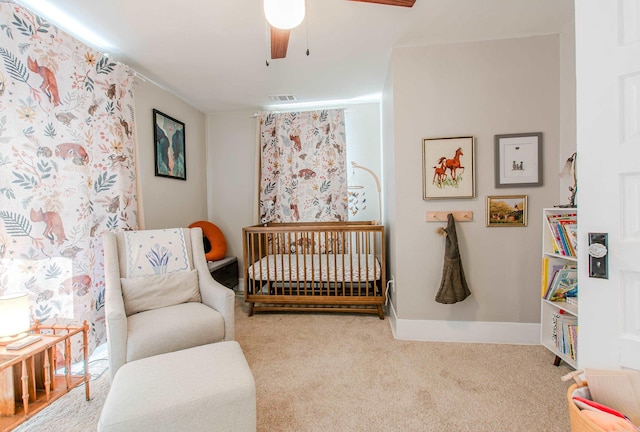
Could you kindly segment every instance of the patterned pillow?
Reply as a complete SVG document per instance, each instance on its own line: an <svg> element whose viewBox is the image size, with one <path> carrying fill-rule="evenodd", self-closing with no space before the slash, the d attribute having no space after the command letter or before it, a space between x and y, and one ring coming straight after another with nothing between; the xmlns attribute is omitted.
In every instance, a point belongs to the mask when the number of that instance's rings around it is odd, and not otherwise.
<svg viewBox="0 0 640 432"><path fill-rule="evenodd" d="M129 231L124 232L124 236L126 251L126 276L132 277L156 275L187 270L191 270L184 235L182 228L169 229Z"/></svg>

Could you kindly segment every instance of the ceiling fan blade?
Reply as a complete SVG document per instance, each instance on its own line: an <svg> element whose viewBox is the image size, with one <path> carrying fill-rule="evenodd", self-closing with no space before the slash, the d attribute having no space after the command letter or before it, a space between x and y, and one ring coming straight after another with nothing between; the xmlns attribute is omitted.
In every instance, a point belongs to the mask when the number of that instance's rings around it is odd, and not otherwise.
<svg viewBox="0 0 640 432"><path fill-rule="evenodd" d="M290 30L284 30L280 29L270 26L271 50L271 59L278 59L286 57L290 33Z"/></svg>
<svg viewBox="0 0 640 432"><path fill-rule="evenodd" d="M414 6L416 0L349 0L351 1L355 1L373 3L388 5L392 6L413 7L413 4Z"/></svg>

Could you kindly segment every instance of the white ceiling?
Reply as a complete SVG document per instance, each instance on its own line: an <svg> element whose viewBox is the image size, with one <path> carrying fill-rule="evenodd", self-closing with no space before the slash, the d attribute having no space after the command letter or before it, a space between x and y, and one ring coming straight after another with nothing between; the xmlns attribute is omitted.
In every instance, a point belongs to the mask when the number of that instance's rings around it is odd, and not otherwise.
<svg viewBox="0 0 640 432"><path fill-rule="evenodd" d="M573 19L573 0L418 0L412 9L340 0L307 0L307 20L291 32L287 58L265 62L269 55L268 29L264 17L261 0L182 0L175 2L160 0L55 0L56 7L83 24L112 45L108 48L98 47L204 112L260 109L271 104L270 95L292 94L301 102L348 100L365 97L382 92L392 47L517 37L558 33ZM304 55L308 44L310 56Z"/></svg>

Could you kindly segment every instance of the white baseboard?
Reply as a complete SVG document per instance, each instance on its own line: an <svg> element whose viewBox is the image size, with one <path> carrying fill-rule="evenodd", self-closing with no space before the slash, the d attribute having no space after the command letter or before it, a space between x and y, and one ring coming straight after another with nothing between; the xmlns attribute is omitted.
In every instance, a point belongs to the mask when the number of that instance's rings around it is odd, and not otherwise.
<svg viewBox="0 0 640 432"><path fill-rule="evenodd" d="M395 310L394 305L391 301L388 301L388 304L386 312L386 316L388 317L390 326L392 331L392 333L395 339L399 339L396 334L397 319L397 315Z"/></svg>
<svg viewBox="0 0 640 432"><path fill-rule="evenodd" d="M389 304L388 317L394 337L399 340L430 341L474 343L488 343L534 345L540 344L540 324L536 323L483 322L473 321L414 320L402 319L398 318L392 303Z"/></svg>
<svg viewBox="0 0 640 432"><path fill-rule="evenodd" d="M238 284L235 288L234 286L234 290L236 297L240 298L244 298L244 283L242 278L239 278Z"/></svg>

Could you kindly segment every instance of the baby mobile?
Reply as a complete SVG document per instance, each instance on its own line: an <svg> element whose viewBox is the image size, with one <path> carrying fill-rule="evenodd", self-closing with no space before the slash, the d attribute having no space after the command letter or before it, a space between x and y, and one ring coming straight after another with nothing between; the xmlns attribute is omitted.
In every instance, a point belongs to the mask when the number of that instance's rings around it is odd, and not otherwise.
<svg viewBox="0 0 640 432"><path fill-rule="evenodd" d="M366 210L366 198L365 194L364 187L356 182L355 165L352 169L352 174L350 183L347 188L348 192L348 208L349 212L352 216L356 216L360 211Z"/></svg>

